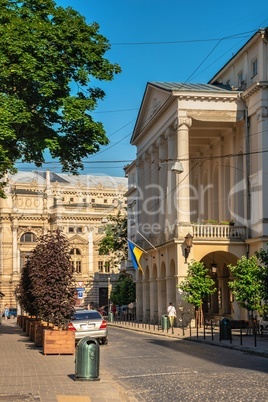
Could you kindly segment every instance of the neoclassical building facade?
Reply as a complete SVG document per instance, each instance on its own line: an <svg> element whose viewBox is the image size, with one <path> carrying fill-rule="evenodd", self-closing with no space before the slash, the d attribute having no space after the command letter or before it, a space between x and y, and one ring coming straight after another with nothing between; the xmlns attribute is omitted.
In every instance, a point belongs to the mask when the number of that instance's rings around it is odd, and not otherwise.
<svg viewBox="0 0 268 402"><path fill-rule="evenodd" d="M0 300L0 310L3 311L3 307L6 303L11 307L16 307L14 291L19 280L21 271L27 257L36 245L39 237L51 230L61 229L69 240L72 262L75 268L75 277L77 289L77 305L84 305L91 304L97 307L107 304L108 292L108 284L116 281L119 267L110 267L109 262L110 257L98 253L99 243L103 236L103 230L110 216L120 213L125 214L126 207L124 194L127 188L127 179L123 177L81 175L77 176L47 171L43 172L39 171L25 172L20 171L16 174L6 177L6 199L0 199L0 291L4 295Z"/></svg>
<svg viewBox="0 0 268 402"><path fill-rule="evenodd" d="M137 148L137 158L126 170L129 179L127 195L128 200L129 236L134 242L145 250L141 261L144 273L136 271L137 295L137 314L143 319L151 321L165 313L169 302L174 302L178 311L178 319L187 324L192 316L192 312L183 300L177 285L186 277L188 264L192 260L204 262L215 282L217 292L203 303L204 312L207 316L232 317L236 319L247 319L246 311L241 311L227 284L232 278L228 265L235 265L236 261L244 255L251 256L261 248L267 249L268 223L268 188L267 184L268 166L268 29L260 29L207 84L198 84L151 82L147 84L130 144Z"/></svg>

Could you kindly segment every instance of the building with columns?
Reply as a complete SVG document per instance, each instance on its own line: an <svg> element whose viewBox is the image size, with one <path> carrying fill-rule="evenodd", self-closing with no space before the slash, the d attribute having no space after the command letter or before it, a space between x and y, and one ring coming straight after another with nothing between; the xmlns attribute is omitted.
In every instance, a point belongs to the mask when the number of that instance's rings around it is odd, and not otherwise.
<svg viewBox="0 0 268 402"><path fill-rule="evenodd" d="M6 303L11 307L16 307L14 291L20 277L21 270L29 254L37 244L38 237L52 230L61 229L68 239L71 247L70 253L75 269L75 277L77 289L77 305L83 305L91 304L96 307L107 304L108 296L108 283L113 284L117 279L118 267L109 266L110 255L99 255L98 251L99 243L103 236L104 225L107 224L110 215L125 214L126 207L124 194L127 189L127 179L123 177L81 175L77 176L59 173L35 171L31 172L24 172L20 171L16 174L7 176L6 198L0 200L0 292L4 295L0 300L0 310L3 311L3 307Z"/></svg>
<svg viewBox="0 0 268 402"><path fill-rule="evenodd" d="M211 276L215 281L217 292L202 303L206 316L231 317L235 319L247 319L246 311L240 309L229 289L228 282L232 279L228 264L235 265L237 260L244 255L251 256L261 248L267 249L268 223L268 188L265 184L268 176L268 29L261 29L222 67L207 84L149 82L146 87L131 140L131 144L137 148L137 158L126 170L129 178L128 192L129 238L145 250L141 260L144 273L136 271L137 297L137 313L140 318L153 321L165 313L169 302L173 302L177 309L179 320L188 325L193 313L183 301L177 286L186 276L190 260L202 261L209 270Z"/></svg>

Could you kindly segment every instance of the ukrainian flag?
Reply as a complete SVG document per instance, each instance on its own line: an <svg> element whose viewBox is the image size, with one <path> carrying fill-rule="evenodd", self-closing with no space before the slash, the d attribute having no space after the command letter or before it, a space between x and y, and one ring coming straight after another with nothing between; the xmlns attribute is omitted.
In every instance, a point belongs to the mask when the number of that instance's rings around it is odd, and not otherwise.
<svg viewBox="0 0 268 402"><path fill-rule="evenodd" d="M143 270L139 262L141 257L144 252L144 251L137 246L132 241L128 240L128 245L130 252L131 257L133 264L134 269L140 269L143 274Z"/></svg>

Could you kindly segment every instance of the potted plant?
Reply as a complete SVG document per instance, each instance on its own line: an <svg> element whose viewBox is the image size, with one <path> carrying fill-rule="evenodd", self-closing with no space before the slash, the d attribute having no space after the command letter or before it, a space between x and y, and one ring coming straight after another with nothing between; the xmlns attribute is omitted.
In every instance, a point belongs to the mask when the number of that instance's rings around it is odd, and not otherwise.
<svg viewBox="0 0 268 402"><path fill-rule="evenodd" d="M206 225L218 225L219 224L217 220L211 219L207 219L209 220L205 220L203 223Z"/></svg>
<svg viewBox="0 0 268 402"><path fill-rule="evenodd" d="M74 307L76 298L75 292L74 269L71 263L71 258L69 252L69 244L67 239L60 230L56 230L41 237L28 262L28 272L29 284L28 288L31 298L31 308L34 307L39 319L46 323L47 329L43 329L43 354L73 354L75 350L75 341L73 331L67 331L68 324L74 311ZM28 312L30 307L27 307Z"/></svg>

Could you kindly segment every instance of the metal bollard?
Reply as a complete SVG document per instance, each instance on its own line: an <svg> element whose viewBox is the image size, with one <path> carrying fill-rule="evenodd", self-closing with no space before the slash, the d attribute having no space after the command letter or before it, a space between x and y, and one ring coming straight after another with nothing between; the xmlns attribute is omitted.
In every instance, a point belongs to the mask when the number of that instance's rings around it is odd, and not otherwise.
<svg viewBox="0 0 268 402"><path fill-rule="evenodd" d="M100 380L99 377L99 355L100 357L99 349L99 345L98 341L94 338L87 336L80 340L76 347L75 370L75 380L86 381L96 381Z"/></svg>

